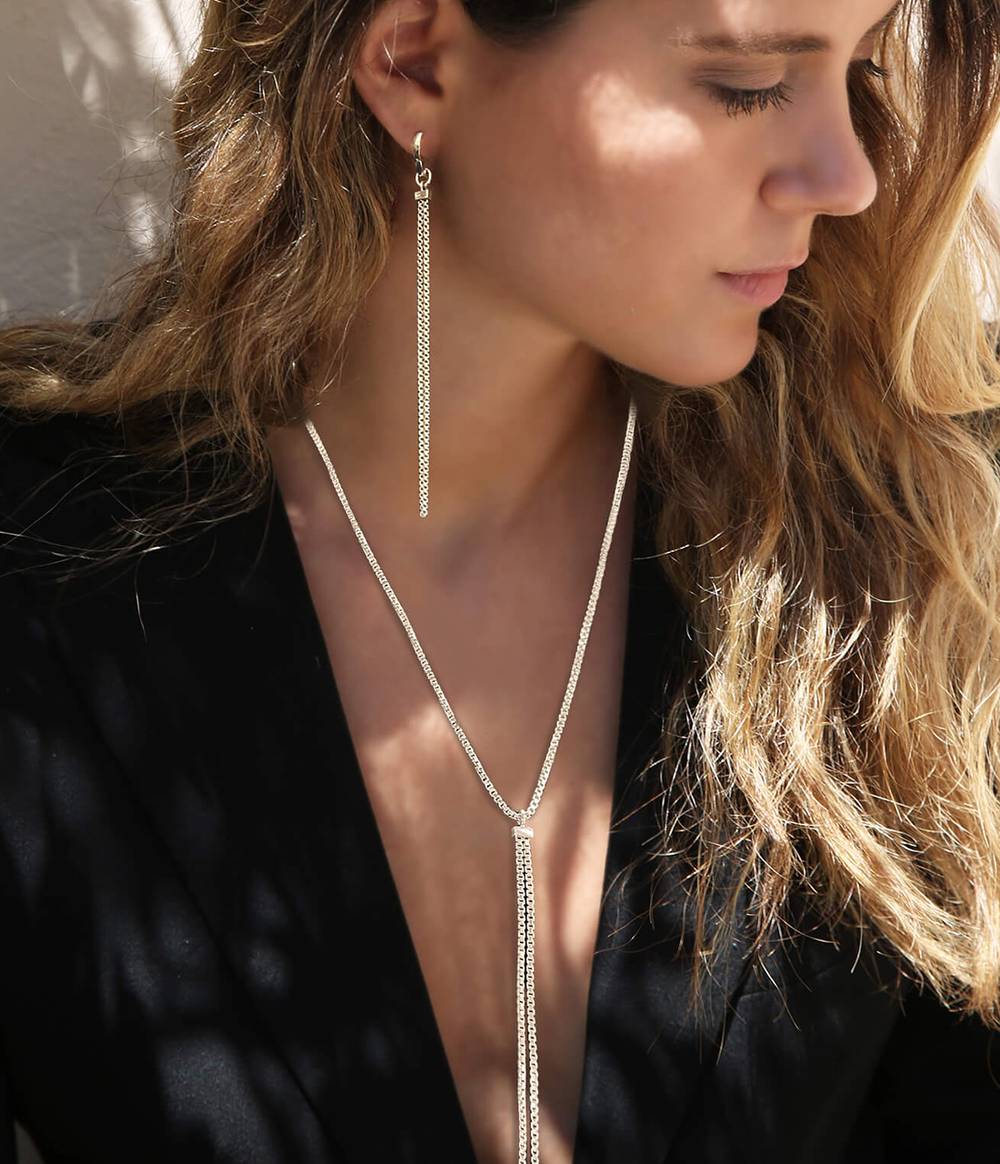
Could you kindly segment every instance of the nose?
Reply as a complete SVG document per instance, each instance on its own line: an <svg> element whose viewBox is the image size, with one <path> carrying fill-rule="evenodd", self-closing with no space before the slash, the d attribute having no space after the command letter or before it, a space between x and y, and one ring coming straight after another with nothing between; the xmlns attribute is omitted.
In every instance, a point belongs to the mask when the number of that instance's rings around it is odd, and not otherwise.
<svg viewBox="0 0 1000 1164"><path fill-rule="evenodd" d="M842 90L838 97L817 106L813 115L802 119L800 132L789 136L793 151L765 179L764 197L774 209L844 216L860 213L874 201L878 191L878 179L852 121L847 95Z"/></svg>

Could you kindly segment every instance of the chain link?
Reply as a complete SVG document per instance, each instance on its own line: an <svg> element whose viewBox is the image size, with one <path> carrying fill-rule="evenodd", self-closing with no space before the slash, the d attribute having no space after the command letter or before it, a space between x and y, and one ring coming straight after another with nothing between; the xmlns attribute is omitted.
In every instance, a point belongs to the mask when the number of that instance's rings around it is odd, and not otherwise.
<svg viewBox="0 0 1000 1164"><path fill-rule="evenodd" d="M417 343L419 516L423 518L428 517L429 499L430 426L430 209L432 170L423 163L420 154L421 132L414 139L417 189L414 193L417 213Z"/></svg>
<svg viewBox="0 0 1000 1164"><path fill-rule="evenodd" d="M417 206L417 343L419 515L424 518L428 516L429 496L430 429L430 215L429 208L430 190L416 192ZM424 174L431 173L425 169Z"/></svg>

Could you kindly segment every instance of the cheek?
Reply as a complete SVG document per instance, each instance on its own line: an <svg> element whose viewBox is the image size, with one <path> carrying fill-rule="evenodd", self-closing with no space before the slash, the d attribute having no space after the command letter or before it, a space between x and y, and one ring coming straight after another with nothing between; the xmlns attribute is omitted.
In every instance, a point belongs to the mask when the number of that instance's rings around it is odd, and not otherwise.
<svg viewBox="0 0 1000 1164"><path fill-rule="evenodd" d="M460 177L464 206L449 208L459 248L505 293L568 333L623 363L676 383L700 384L727 378L748 363L756 343L756 315L726 299L715 276L734 247L726 225L734 220L734 172L690 109L638 91L616 71L593 72L577 85L538 94L524 87L489 105L489 125L477 121L477 146L469 142Z"/></svg>
<svg viewBox="0 0 1000 1164"><path fill-rule="evenodd" d="M645 98L614 72L591 74L576 87L523 98L523 103L492 104L491 125L479 125L481 143L460 176L469 213L460 210L459 229L465 243L508 274L529 295L550 288L560 303L592 294L605 298L610 287L633 298L639 289L647 300L660 305L678 294L678 282L704 276L710 267L720 183L700 126L687 112Z"/></svg>
<svg viewBox="0 0 1000 1164"><path fill-rule="evenodd" d="M745 239L733 239L745 217L740 176L750 172L730 155L736 143L708 137L705 124L680 100L654 99L631 88L623 78L610 73L586 86L560 139L561 147L549 176L551 198L544 210L557 225L547 243L550 261L563 278L555 291L573 331L599 350L625 364L674 383L694 385L727 379L746 366L756 348L758 314L721 285L715 273L746 251Z"/></svg>
<svg viewBox="0 0 1000 1164"><path fill-rule="evenodd" d="M571 137L578 165L590 176L586 186L587 212L599 226L601 257L609 267L653 276L646 289L655 294L659 284L656 273L672 272L679 278L694 276L703 265L706 247L710 244L718 194L715 170L701 127L680 105L655 100L632 87L622 76L611 73L593 79L581 95Z"/></svg>

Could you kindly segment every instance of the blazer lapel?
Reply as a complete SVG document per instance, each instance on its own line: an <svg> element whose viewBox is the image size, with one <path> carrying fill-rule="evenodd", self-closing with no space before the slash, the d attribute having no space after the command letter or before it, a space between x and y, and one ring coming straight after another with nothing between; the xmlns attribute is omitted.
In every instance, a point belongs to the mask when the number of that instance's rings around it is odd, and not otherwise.
<svg viewBox="0 0 1000 1164"><path fill-rule="evenodd" d="M69 620L69 634L92 645L91 658L108 660L107 635L122 645L118 660L86 675L94 708L159 841L165 845L235 976L321 1123L338 1159L474 1162L474 1154L427 991L356 759L321 632L284 507L275 488L268 504L217 524L192 542L148 555L122 590L121 628ZM661 701L684 636L684 615L653 554L649 500L642 489L635 533L612 830L604 877L604 897L588 1002L585 1063L574 1160L662 1164L716 1038L742 966L738 949L711 994L708 1022L699 1026L684 1016L689 973L682 901L673 893L649 912L649 880L634 875L620 892L620 873L632 858L656 841L656 765L643 770L657 749Z"/></svg>
<svg viewBox="0 0 1000 1164"><path fill-rule="evenodd" d="M148 701L147 725L161 724L124 757L135 786L244 990L343 1160L475 1160L417 960L353 751L325 647L283 506L275 497L271 504L218 524L208 537L142 570L139 587L146 642L139 688Z"/></svg>

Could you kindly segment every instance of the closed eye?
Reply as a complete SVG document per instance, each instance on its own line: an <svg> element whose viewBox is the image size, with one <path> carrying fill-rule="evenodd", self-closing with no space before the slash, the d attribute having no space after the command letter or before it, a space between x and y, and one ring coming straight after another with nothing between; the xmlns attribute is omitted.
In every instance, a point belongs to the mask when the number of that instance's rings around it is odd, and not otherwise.
<svg viewBox="0 0 1000 1164"><path fill-rule="evenodd" d="M712 83L705 85L711 98L724 106L728 115L733 116L763 111L770 107L777 108L792 101L790 86L782 81L776 85L762 89L742 89L727 87ZM852 61L852 68L859 68L867 74L880 78L888 77L890 72L877 64L872 58Z"/></svg>

